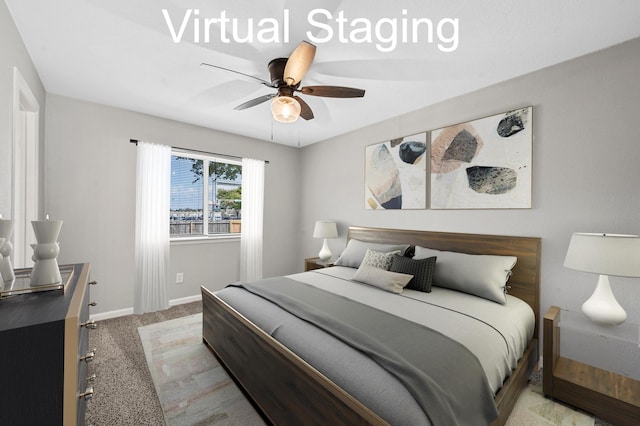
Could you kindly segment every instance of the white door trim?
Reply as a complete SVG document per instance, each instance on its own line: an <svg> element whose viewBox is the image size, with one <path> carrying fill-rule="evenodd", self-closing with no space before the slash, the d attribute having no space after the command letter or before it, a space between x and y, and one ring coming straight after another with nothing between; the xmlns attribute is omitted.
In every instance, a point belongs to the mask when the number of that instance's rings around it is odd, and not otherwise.
<svg viewBox="0 0 640 426"><path fill-rule="evenodd" d="M39 120L40 106L29 86L19 71L17 67L13 67L13 111L12 152L12 217L15 223L13 242L14 247L13 256L14 267L18 268L32 266L30 243L35 243L31 221L38 219L39 177Z"/></svg>

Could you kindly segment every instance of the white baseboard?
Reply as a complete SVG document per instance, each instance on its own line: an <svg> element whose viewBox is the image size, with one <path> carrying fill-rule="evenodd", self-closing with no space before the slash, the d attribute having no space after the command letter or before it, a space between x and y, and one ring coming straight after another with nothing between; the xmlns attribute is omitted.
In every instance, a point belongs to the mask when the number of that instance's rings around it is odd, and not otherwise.
<svg viewBox="0 0 640 426"><path fill-rule="evenodd" d="M178 305L183 304L199 301L202 299L202 294L197 294L199 295L190 296L172 300L169 301L169 306L174 306Z"/></svg>
<svg viewBox="0 0 640 426"><path fill-rule="evenodd" d="M95 314L90 314L90 318L95 321L99 321L114 318L133 314L133 307L129 308L116 310Z"/></svg>
<svg viewBox="0 0 640 426"><path fill-rule="evenodd" d="M93 314L89 317L95 321L99 321L133 314L134 312L133 307L123 309L110 311L101 313ZM170 300L169 305L170 307L193 302L200 301L201 299L201 295L196 295Z"/></svg>

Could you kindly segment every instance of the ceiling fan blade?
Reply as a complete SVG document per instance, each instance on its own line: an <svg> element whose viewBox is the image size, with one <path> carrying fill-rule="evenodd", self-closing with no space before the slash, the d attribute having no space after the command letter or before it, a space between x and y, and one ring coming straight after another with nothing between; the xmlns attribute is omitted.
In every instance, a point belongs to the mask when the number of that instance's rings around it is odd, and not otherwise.
<svg viewBox="0 0 640 426"><path fill-rule="evenodd" d="M269 95L264 95L254 99L248 101L242 104L235 107L234 110L243 110L258 105L267 101L271 99L277 95L275 94L267 94Z"/></svg>
<svg viewBox="0 0 640 426"><path fill-rule="evenodd" d="M219 66L206 63L201 63L200 66L203 69L217 69L237 74L257 81L266 86L271 87L276 87L272 83L257 77L237 71Z"/></svg>
<svg viewBox="0 0 640 426"><path fill-rule="evenodd" d="M310 120L314 118L314 114L309 106L303 99L298 96L293 96L294 99L300 104L301 108L300 117L301 117L306 120Z"/></svg>
<svg viewBox="0 0 640 426"><path fill-rule="evenodd" d="M347 87L337 86L322 86L308 86L298 89L298 91L306 95L318 96L322 97L343 98L348 98L363 97L366 90Z"/></svg>
<svg viewBox="0 0 640 426"><path fill-rule="evenodd" d="M284 72L284 81L287 85L292 86L298 85L308 71L315 56L316 46L313 45L303 40L294 50L287 61Z"/></svg>

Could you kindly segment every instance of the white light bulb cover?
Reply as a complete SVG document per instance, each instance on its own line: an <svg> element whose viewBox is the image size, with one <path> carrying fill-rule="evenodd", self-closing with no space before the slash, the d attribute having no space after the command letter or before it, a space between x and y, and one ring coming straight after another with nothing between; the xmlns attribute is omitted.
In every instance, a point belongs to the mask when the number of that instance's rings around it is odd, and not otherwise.
<svg viewBox="0 0 640 426"><path fill-rule="evenodd" d="M300 115L301 111L301 107L298 101L291 97L287 96L276 96L271 103L271 107L273 118L277 121L285 123L291 123L296 121Z"/></svg>
<svg viewBox="0 0 640 426"><path fill-rule="evenodd" d="M310 43L303 40L292 53L287 61L284 72L284 79L287 84L291 86L297 85L302 79L308 71L315 56L316 47Z"/></svg>

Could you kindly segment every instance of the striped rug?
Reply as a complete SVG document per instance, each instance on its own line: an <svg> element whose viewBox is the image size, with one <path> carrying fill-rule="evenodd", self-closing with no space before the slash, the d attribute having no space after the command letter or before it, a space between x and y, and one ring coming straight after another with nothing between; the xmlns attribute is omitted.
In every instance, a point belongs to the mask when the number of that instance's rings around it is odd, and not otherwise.
<svg viewBox="0 0 640 426"><path fill-rule="evenodd" d="M138 328L145 355L164 414L166 424L170 426L185 425L234 425L243 426L264 425L263 421L216 360L213 355L202 342L202 313L144 326ZM594 425L594 418L545 398L542 394L540 383L530 383L521 395L507 422L506 426L561 425L590 426Z"/></svg>
<svg viewBox="0 0 640 426"><path fill-rule="evenodd" d="M239 426L264 425L264 422L204 344L202 340L202 313L140 327L138 329L151 375L163 410L166 424L170 426L193 425L220 425Z"/></svg>

